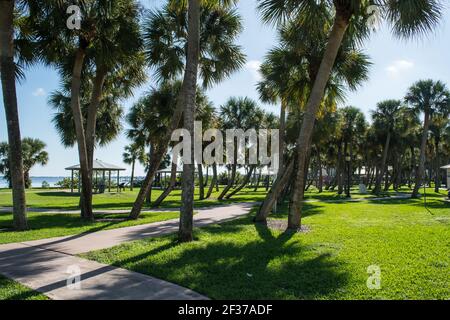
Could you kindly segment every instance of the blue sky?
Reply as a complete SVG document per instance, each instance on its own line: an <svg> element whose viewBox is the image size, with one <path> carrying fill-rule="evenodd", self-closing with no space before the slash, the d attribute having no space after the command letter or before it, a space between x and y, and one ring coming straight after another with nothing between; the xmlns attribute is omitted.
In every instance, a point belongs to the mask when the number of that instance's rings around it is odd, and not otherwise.
<svg viewBox="0 0 450 320"><path fill-rule="evenodd" d="M387 28L383 27L366 42L364 46L373 63L370 73L370 79L357 92L349 93L346 105L353 105L359 107L369 116L369 111L374 108L377 102L386 99L401 99L410 85L420 79L439 79L450 85L450 60L447 55L450 50L450 10L448 5L443 20L435 33L419 40L406 41L393 38ZM59 137L51 122L52 111L47 104L48 94L59 87L59 78L54 70L38 65L26 70L26 79L18 85L18 99L22 136L38 138L46 142L50 158L49 164L44 167L35 167L31 172L33 176L66 176L65 167L78 163L77 148L65 149L60 143ZM255 85L259 77L257 69L265 54L277 42L273 28L261 24L256 9L256 0L241 0L238 9L244 20L244 30L239 40L247 56L248 62L242 70L209 91L209 96L217 108L231 96L247 96L258 100ZM129 143L123 133L118 139L106 147L97 150L95 157L104 161L127 167L130 174L130 168L122 163L123 147ZM7 141L7 134L3 103L0 101L0 141ZM125 111L149 88L150 83L134 91L135 95L124 103ZM146 0L141 3L150 8L159 6L162 1ZM278 107L266 105L267 110L277 113ZM143 167L137 166L137 175L144 175Z"/></svg>

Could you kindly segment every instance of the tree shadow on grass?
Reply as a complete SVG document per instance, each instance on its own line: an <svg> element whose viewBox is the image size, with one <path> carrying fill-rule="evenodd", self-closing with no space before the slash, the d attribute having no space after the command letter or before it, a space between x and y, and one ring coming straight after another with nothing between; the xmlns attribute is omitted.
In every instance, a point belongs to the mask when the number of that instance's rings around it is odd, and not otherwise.
<svg viewBox="0 0 450 320"><path fill-rule="evenodd" d="M274 233L264 225L253 225L242 220L243 227L249 230L241 233L239 238L230 236L240 227L237 223L224 225L222 230L217 226L207 227L200 234L200 241L178 245L173 237L148 251L122 260L113 261L114 265L157 277L187 287L214 299L317 299L346 286L349 277L342 265L329 251L317 252L301 243L301 237L292 232ZM209 236L217 236L217 239L208 240ZM258 234L255 238L254 230ZM223 235L218 234L219 229ZM226 232L231 234L227 237Z"/></svg>
<svg viewBox="0 0 450 320"><path fill-rule="evenodd" d="M68 197L79 198L80 196L80 194L75 192L73 193L65 191L53 191L51 192L35 192L35 194L41 197L59 197L63 198Z"/></svg>

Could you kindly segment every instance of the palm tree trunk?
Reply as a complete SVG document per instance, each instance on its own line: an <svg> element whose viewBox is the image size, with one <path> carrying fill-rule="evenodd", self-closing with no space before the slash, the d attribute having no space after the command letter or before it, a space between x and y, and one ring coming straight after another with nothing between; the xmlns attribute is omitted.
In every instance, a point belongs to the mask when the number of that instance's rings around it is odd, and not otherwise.
<svg viewBox="0 0 450 320"><path fill-rule="evenodd" d="M131 176L130 187L130 191L133 191L134 182L134 178L135 164L136 160L135 157L133 157L132 164Z"/></svg>
<svg viewBox="0 0 450 320"><path fill-rule="evenodd" d="M230 199L232 196L236 194L240 191L247 185L250 180L252 175L255 168L255 165L251 165L249 170L243 181L239 186L226 196L225 197L226 199Z"/></svg>
<svg viewBox="0 0 450 320"><path fill-rule="evenodd" d="M262 171L262 169L260 169L258 175L256 183L254 190L256 192L258 190L260 182Z"/></svg>
<svg viewBox="0 0 450 320"><path fill-rule="evenodd" d="M381 191L381 188L382 178L384 175L386 168L387 157L388 155L390 144L391 137L391 133L389 131L388 133L383 152L383 156L379 175L377 177L376 183L375 185L374 194L379 195Z"/></svg>
<svg viewBox="0 0 450 320"><path fill-rule="evenodd" d="M343 164L342 145L342 141L339 141L338 150L337 170L336 175L336 180L338 187L338 193L340 196L343 192Z"/></svg>
<svg viewBox="0 0 450 320"><path fill-rule="evenodd" d="M211 183L208 190L207 194L205 198L206 199L210 198L211 195L217 182L217 164L215 163L214 162L212 166L213 172L213 176L211 180Z"/></svg>
<svg viewBox="0 0 450 320"><path fill-rule="evenodd" d="M24 230L28 229L25 192L25 185L23 171L23 164L21 139L18 112L15 77L14 48L14 35L13 24L14 0L2 0L0 3L0 65L4 107L7 124L9 151L10 179L12 187L13 205L13 222L15 230Z"/></svg>
<svg viewBox="0 0 450 320"><path fill-rule="evenodd" d="M168 195L172 192L176 185L177 171L177 163L172 163L171 168L171 172L170 181L169 185L164 191L157 199L153 204L152 207L158 207Z"/></svg>
<svg viewBox="0 0 450 320"><path fill-rule="evenodd" d="M235 153L234 163L232 164L231 175L227 185L226 186L220 195L219 194L218 200L223 200L223 199L228 192L232 187L234 183L236 176L237 167L236 160L237 162L236 155L236 150ZM236 147L235 150L237 149Z"/></svg>
<svg viewBox="0 0 450 320"><path fill-rule="evenodd" d="M199 185L199 200L203 200L205 197L204 187L205 187L204 183L203 172L203 168L202 164L198 164L197 166Z"/></svg>
<svg viewBox="0 0 450 320"><path fill-rule="evenodd" d="M182 203L180 213L180 220L178 238L180 242L189 242L193 240L193 222L194 184L194 175L195 171L194 160L194 144L192 140L194 136L195 106L199 57L200 41L200 0L189 0L188 5L188 37L186 67L184 83L186 88L185 95L184 126L190 132L191 138L191 163L183 165L182 192Z"/></svg>
<svg viewBox="0 0 450 320"><path fill-rule="evenodd" d="M80 201L81 207L81 215L83 219L94 220L92 209L92 182L89 163L83 120L80 104L81 73L85 56L85 49L79 48L76 53L72 74L71 95L71 107L74 119L77 142L80 164L80 168L82 189L82 193Z"/></svg>
<svg viewBox="0 0 450 320"><path fill-rule="evenodd" d="M254 219L254 222L260 222L265 223L275 203L286 186L292 175L294 168L294 160L292 159L286 168L283 172L274 183L271 189L264 200L264 201L260 207L258 212Z"/></svg>
<svg viewBox="0 0 450 320"><path fill-rule="evenodd" d="M318 167L319 172L318 183L318 189L319 193L322 193L323 191L323 180L322 165L321 156L320 147L315 148L317 149Z"/></svg>
<svg viewBox="0 0 450 320"><path fill-rule="evenodd" d="M145 199L145 197L149 190L152 184L157 171L163 159L167 152L173 131L178 128L184 111L186 98L186 91L188 90L191 79L197 72L192 70L192 64L187 62L183 81L181 89L179 93L176 105L167 134L159 141L157 149L153 153L151 163L148 171L137 196L129 216L129 219L137 219L141 212ZM188 46L188 52L192 51L191 46ZM191 63L191 58L187 60Z"/></svg>
<svg viewBox="0 0 450 320"><path fill-rule="evenodd" d="M435 138L435 180L435 192L438 193L440 188L440 167L439 148L439 144L440 142L438 138Z"/></svg>
<svg viewBox="0 0 450 320"><path fill-rule="evenodd" d="M414 146L410 146L411 158L410 168L411 167L410 173L408 179L408 185L409 189L412 189L413 174L415 174L417 175L416 165L415 158L415 150Z"/></svg>
<svg viewBox="0 0 450 320"><path fill-rule="evenodd" d="M279 140L279 159L278 168L284 168L285 145L286 125L286 104L282 98L280 115L280 119Z"/></svg>
<svg viewBox="0 0 450 320"><path fill-rule="evenodd" d="M314 127L316 115L324 94L326 85L330 77L339 49L348 26L351 13L343 11L337 6L335 19L320 67L307 103L299 136L297 142L297 147L299 151L297 155L298 166L299 170L296 174L293 191L291 197L291 205L288 218L288 229L293 229L298 230L301 226L302 203L304 196L304 188L306 171L307 169L305 165L308 151L310 147L310 142Z"/></svg>
<svg viewBox="0 0 450 320"><path fill-rule="evenodd" d="M162 160L167 152L168 144L170 137L168 139L161 142L161 145L156 145L153 147L149 165L148 170L133 206L128 219L136 219L139 217L147 195L150 191L150 189L153 183L155 175L160 165Z"/></svg>
<svg viewBox="0 0 450 320"><path fill-rule="evenodd" d="M422 134L421 145L418 171L416 175L415 181L415 185L411 196L413 198L417 198L419 189L421 185L424 181L425 163L425 156L426 146L428 138L429 124L430 120L430 116L428 112L425 112L424 123L423 133Z"/></svg>
<svg viewBox="0 0 450 320"><path fill-rule="evenodd" d="M88 155L90 174L92 174L95 143L96 128L96 124L98 109L102 98L103 86L107 73L105 68L101 67L96 70L96 75L93 84L91 99L89 107L88 112L86 123L86 146Z"/></svg>

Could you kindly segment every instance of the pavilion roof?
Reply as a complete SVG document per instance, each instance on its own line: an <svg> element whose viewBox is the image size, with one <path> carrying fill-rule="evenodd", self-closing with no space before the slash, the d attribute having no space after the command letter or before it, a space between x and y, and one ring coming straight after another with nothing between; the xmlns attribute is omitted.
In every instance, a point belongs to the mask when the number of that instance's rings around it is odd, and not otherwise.
<svg viewBox="0 0 450 320"><path fill-rule="evenodd" d="M97 159L93 161L93 170L102 171L123 171L127 169L115 165L104 162L100 160ZM65 168L65 170L80 170L80 165L78 164L76 165L75 165Z"/></svg>

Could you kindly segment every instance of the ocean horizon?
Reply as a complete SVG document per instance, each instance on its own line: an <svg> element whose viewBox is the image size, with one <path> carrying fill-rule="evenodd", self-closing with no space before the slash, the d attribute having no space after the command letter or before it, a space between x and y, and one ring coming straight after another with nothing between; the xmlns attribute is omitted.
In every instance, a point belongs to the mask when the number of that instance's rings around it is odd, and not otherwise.
<svg viewBox="0 0 450 320"><path fill-rule="evenodd" d="M48 183L50 187L56 187L56 183L64 179L65 178L70 178L70 176L31 176L32 186L34 188L38 188L42 187L42 184L44 181ZM6 180L5 180L3 176L0 176L0 188L8 188L8 184ZM127 181L131 178L127 176L121 176L119 181ZM135 179L139 179L144 177L135 177Z"/></svg>

